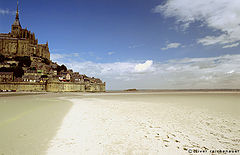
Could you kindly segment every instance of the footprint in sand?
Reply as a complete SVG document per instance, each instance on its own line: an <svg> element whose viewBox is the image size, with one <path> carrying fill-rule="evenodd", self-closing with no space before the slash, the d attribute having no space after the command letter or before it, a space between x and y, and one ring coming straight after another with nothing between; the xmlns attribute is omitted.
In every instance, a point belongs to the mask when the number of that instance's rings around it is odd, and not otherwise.
<svg viewBox="0 0 240 155"><path fill-rule="evenodd" d="M175 141L176 143L180 143L180 141L176 140Z"/></svg>
<svg viewBox="0 0 240 155"><path fill-rule="evenodd" d="M170 134L174 137L176 137L176 135L174 134Z"/></svg>
<svg viewBox="0 0 240 155"><path fill-rule="evenodd" d="M169 141L164 139L163 142L171 142Z"/></svg>

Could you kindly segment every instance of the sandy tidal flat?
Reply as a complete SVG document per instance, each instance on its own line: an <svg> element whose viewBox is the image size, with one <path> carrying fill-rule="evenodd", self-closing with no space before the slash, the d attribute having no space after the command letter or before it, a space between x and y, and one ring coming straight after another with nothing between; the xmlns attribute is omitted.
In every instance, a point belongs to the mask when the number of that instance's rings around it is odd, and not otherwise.
<svg viewBox="0 0 240 155"><path fill-rule="evenodd" d="M54 137L66 114L71 107L72 103L65 100L65 101L58 99L58 97L54 97L53 94L47 94L25 93L0 93L0 155L45 155L46 150L48 149L49 141Z"/></svg>
<svg viewBox="0 0 240 155"><path fill-rule="evenodd" d="M209 151L212 150L240 150L240 94L236 93L158 93L120 94L98 94L70 97L63 97L62 99L70 101L74 104L63 120L62 124L55 136L50 142L47 152L48 155L61 155L100 154L187 154L192 149Z"/></svg>

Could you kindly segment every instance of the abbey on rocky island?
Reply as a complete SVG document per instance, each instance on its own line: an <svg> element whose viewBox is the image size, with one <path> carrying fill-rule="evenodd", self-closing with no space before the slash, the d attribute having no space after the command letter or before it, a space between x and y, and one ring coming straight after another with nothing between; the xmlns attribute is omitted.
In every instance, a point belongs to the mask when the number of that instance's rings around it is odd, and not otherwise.
<svg viewBox="0 0 240 155"><path fill-rule="evenodd" d="M18 3L17 1L17 7L16 16L14 22L11 27L11 32L7 33L0 33L0 91L38 91L61 92L105 92L105 82L103 83L99 78L89 77L84 74L79 74L79 72L73 72L73 70L69 69L64 65L58 65L57 63L50 60L50 54L48 45L48 41L46 44L38 44L38 40L35 36L35 34L28 30L22 28L19 18Z"/></svg>
<svg viewBox="0 0 240 155"><path fill-rule="evenodd" d="M11 32L7 33L0 33L0 53L5 56L7 57L18 56L36 56L44 58L50 59L50 54L48 46L48 43L44 44L38 44L38 39L36 38L34 33L32 33L26 29L23 29L20 23L19 16L18 6L17 5L17 10L15 20L11 27Z"/></svg>

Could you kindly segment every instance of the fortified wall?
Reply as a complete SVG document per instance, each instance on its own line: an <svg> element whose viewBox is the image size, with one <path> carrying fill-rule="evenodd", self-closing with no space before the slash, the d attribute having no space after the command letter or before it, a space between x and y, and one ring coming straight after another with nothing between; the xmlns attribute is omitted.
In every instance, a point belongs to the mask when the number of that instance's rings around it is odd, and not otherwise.
<svg viewBox="0 0 240 155"><path fill-rule="evenodd" d="M1 82L0 85L0 90L14 90L18 92L19 91L41 92L104 92L105 90L105 85L103 84L91 84L87 85L80 83L74 83L70 82L66 83L60 82L53 82L39 83L21 82Z"/></svg>
<svg viewBox="0 0 240 155"><path fill-rule="evenodd" d="M0 85L0 90L9 90L24 91L30 91L39 92L43 92L47 89L46 88L45 84L37 83L21 82L1 82Z"/></svg>

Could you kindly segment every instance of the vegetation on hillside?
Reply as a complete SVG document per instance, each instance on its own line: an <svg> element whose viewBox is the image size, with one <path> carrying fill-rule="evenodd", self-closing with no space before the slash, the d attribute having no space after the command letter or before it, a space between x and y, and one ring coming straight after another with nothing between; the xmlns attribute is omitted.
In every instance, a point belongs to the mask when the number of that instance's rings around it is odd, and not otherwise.
<svg viewBox="0 0 240 155"><path fill-rule="evenodd" d="M0 68L0 72L13 72L15 77L22 77L23 74L24 76L24 72L22 67L29 67L30 70L36 70L36 67L31 67L30 68L32 62L32 60L31 62L30 56L17 56L13 58L6 58L4 55L0 54L0 63L8 60L13 60L18 61L18 67L15 63L11 64L11 67L9 68L4 67ZM67 67L64 65L57 65L57 72L58 74L62 71L66 72L67 71ZM45 65L50 65L51 61L46 58L42 58L42 61L40 62L47 64Z"/></svg>
<svg viewBox="0 0 240 155"><path fill-rule="evenodd" d="M44 64L49 65L50 64L50 60L49 60L46 58L42 58L42 63L46 63Z"/></svg>
<svg viewBox="0 0 240 155"><path fill-rule="evenodd" d="M31 60L29 56L20 57L20 56L15 57L10 59L11 58L6 58L6 57L0 54L0 63L8 60L14 60L19 62L18 65L18 67L15 63L11 64L11 67L9 68L4 67L0 68L0 72L13 72L14 77L22 77L24 74L24 72L22 68L24 66L30 67L31 65Z"/></svg>
<svg viewBox="0 0 240 155"><path fill-rule="evenodd" d="M0 55L0 63L4 61L5 60L5 56L1 54Z"/></svg>
<svg viewBox="0 0 240 155"><path fill-rule="evenodd" d="M60 73L61 71L65 71L63 72L67 71L67 67L64 65L59 66L58 64L57 68L57 72Z"/></svg>
<svg viewBox="0 0 240 155"><path fill-rule="evenodd" d="M48 78L48 75L42 75L41 78Z"/></svg>
<svg viewBox="0 0 240 155"><path fill-rule="evenodd" d="M18 56L13 59L19 62L19 65L17 66L25 66L30 67L31 65L31 60L29 56L24 56L22 57Z"/></svg>
<svg viewBox="0 0 240 155"><path fill-rule="evenodd" d="M17 67L12 67L8 68L4 67L0 68L0 72L13 72L14 77L18 78L16 77L22 77L24 73L24 72L21 66L15 66Z"/></svg>

